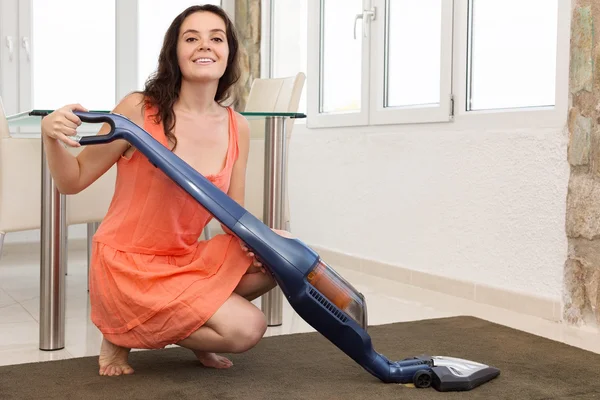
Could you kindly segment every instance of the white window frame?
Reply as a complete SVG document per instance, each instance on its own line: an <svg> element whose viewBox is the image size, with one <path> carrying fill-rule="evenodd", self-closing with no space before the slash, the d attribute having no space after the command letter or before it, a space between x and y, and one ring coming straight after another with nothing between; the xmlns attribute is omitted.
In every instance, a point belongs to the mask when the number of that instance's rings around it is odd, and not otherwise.
<svg viewBox="0 0 600 400"><path fill-rule="evenodd" d="M14 114L19 112L19 69L21 53L20 48L21 45L18 19L19 11L19 0L2 0L0 4L0 93L5 111L9 115Z"/></svg>
<svg viewBox="0 0 600 400"><path fill-rule="evenodd" d="M273 44L274 38L272 37L273 33L273 22L275 12L272 0L261 0L261 46L260 44L261 52L260 63L261 65L260 78L268 79L273 77L273 70L274 46Z"/></svg>
<svg viewBox="0 0 600 400"><path fill-rule="evenodd" d="M115 40L115 103L128 93L134 90L137 76L137 17L137 0L132 1L124 0L113 0L115 4L116 31ZM18 15L19 59L18 68L18 86L16 96L19 106L18 112L25 112L32 109L32 66L29 56L32 47L29 48L29 54L23 43L28 43L30 47L36 45L31 41L32 35L32 0L17 0L19 4L16 11ZM39 133L39 129L34 127L20 127L14 129L13 133L26 134L32 134ZM77 130L81 133L95 133L98 129L97 125L85 124ZM4 25L8 19L14 18L14 13L0 19L0 26ZM15 97L10 100L15 102Z"/></svg>
<svg viewBox="0 0 600 400"><path fill-rule="evenodd" d="M387 43L386 30L387 22L385 18L388 14L382 11L389 9L390 0L370 0L379 14L372 23L370 46L372 50L370 55L372 72L369 84L370 92L370 100L369 125L375 125L438 122L447 122L453 119L452 102L452 43L453 21L453 0L443 0L441 14L440 51L440 70L439 105L426 107L420 105L405 107L384 107L385 87L385 79L386 41Z"/></svg>
<svg viewBox="0 0 600 400"><path fill-rule="evenodd" d="M323 54L322 38L323 24L322 11L324 4L323 0L309 0L309 6L307 12L309 22L307 43L308 47L307 60L307 94L308 98L307 113L307 127L311 128L322 127L336 127L347 126L368 125L368 114L369 100L368 85L364 83L369 80L370 73L369 62L370 43L369 39L371 35L361 35L362 40L361 75L361 110L354 112L325 114L320 111L322 100L322 80L323 76L321 71ZM370 9L370 0L363 0L363 10ZM371 22L366 18L364 26L368 26ZM311 25L309 21L318 22Z"/></svg>
<svg viewBox="0 0 600 400"><path fill-rule="evenodd" d="M325 128L451 122L444 126L449 129L466 129L482 127L503 129L508 128L553 127L564 124L568 105L568 82L569 72L571 0L559 0L558 5L556 69L555 86L555 106L466 111L467 94L468 16L469 0L444 0L442 14L441 78L440 85L440 106L432 108L415 107L403 108L383 108L384 84L384 70L385 30L384 11L387 0L363 0L363 10L370 10L375 7L375 19L367 23L368 37L363 39L362 110L354 114L320 114L320 63L322 47L320 41L321 26L315 21L321 21L321 0L308 0L308 64L307 69L308 109L307 127L314 129Z"/></svg>
<svg viewBox="0 0 600 400"><path fill-rule="evenodd" d="M467 80L468 74L467 67L468 44L467 40L468 32L468 10L469 0L454 0L454 33L453 80L455 87L453 95L455 103L454 111L455 119L452 125L457 129L466 129L473 127L504 129L510 128L555 127L564 124L568 108L569 67L570 61L570 40L571 0L559 0L558 4L556 68L555 81L555 105L551 107L537 107L467 111Z"/></svg>
<svg viewBox="0 0 600 400"><path fill-rule="evenodd" d="M307 126L311 128L378 125L408 123L441 122L451 121L453 116L452 79L452 46L453 0L444 0L442 3L440 63L440 103L436 106L384 107L386 44L386 10L390 0L363 0L362 30L362 54L361 111L343 114L326 114L320 112L321 81L322 77L320 71L322 55L321 37L322 29L321 23L309 25L308 43L309 49L308 73L309 79L307 79L309 101ZM309 20L322 21L322 8L324 0L309 0ZM365 11L374 12L374 19L369 18Z"/></svg>

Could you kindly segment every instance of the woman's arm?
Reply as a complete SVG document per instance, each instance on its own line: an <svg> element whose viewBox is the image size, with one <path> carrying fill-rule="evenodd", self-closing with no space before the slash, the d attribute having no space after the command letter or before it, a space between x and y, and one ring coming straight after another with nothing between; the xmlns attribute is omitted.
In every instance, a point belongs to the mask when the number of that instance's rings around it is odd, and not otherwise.
<svg viewBox="0 0 600 400"><path fill-rule="evenodd" d="M87 146L76 156L72 155L65 146L80 147L78 143L69 137L77 134L76 129L83 123L72 110L88 111L79 104L71 104L56 110L42 119L41 127L43 144L50 172L60 192L66 194L75 194L85 189L108 170L119 158L130 145L124 140L116 140L107 144ZM141 94L129 94L112 110L129 118L136 123L143 123L143 118L141 102L142 98ZM110 125L104 123L98 133L99 135L109 133Z"/></svg>

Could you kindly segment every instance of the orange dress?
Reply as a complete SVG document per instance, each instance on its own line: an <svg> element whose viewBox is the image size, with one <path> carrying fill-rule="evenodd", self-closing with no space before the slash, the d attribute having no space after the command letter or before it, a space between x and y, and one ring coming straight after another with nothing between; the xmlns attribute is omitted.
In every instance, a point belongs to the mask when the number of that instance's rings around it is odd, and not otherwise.
<svg viewBox="0 0 600 400"><path fill-rule="evenodd" d="M153 166L143 154L136 150L130 158L121 157L117 163L117 175L114 195L107 214L94 236L90 275L91 319L107 339L117 345L129 348L161 348L184 339L203 325L230 296L252 263L242 248L238 239L228 234L217 235L209 240L198 241L203 229L213 216L159 169ZM225 193L229 188L233 166L238 156L238 130L234 111L229 107L229 143L224 167L219 173L206 177ZM164 145L168 145L162 124L154 124L153 117L157 110L146 109L143 128Z"/></svg>

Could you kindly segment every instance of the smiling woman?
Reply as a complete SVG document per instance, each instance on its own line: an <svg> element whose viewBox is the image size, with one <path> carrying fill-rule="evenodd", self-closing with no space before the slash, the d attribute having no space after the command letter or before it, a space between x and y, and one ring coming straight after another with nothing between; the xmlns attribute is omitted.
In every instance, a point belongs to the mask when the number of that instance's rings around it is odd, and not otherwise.
<svg viewBox="0 0 600 400"><path fill-rule="evenodd" d="M158 105L168 138L177 142L172 132L174 121L172 107L178 96L179 85L184 90L184 86L191 82L199 82L210 78L216 86L215 102L222 103L229 95L233 85L238 81L240 74L238 59L238 41L236 32L232 23L224 11L214 5L191 7L178 16L166 32L162 49L159 55L157 71L150 77L143 92L145 96L152 99ZM210 70L200 72L195 62L201 57L215 58L216 64ZM197 12L197 9L216 9L221 11L211 12Z"/></svg>
<svg viewBox="0 0 600 400"><path fill-rule="evenodd" d="M158 65L158 57L163 43L164 35L171 23L178 14L189 7L197 5L206 4L221 5L221 0L171 0L167 1L161 0L144 0L135 2L136 3L138 27L137 28L137 64L136 72L137 78L135 89L143 89L149 76L155 72Z"/></svg>
<svg viewBox="0 0 600 400"><path fill-rule="evenodd" d="M134 373L127 361L130 348L161 348L174 343L189 348L206 367L229 368L233 363L214 352L242 352L254 347L267 329L264 314L250 302L275 287L275 281L261 269L261 265L230 231L199 242L199 236L213 216L126 142L119 140L106 144L86 147L75 158L60 142L73 146L79 145L70 138L82 122L71 110L87 110L79 104L71 104L56 110L42 120L42 134L49 167L57 187L64 193L76 193L84 189L116 163L117 178L113 200L103 221L94 237L90 274L91 319L104 335L99 359L100 375L117 375ZM234 27L225 12L219 6L192 6L177 16L166 31L156 71L148 80L143 90L126 96L114 110L137 124L243 206L249 141L249 123L229 106L224 105L240 75L238 64L238 42ZM98 133L106 134L111 128L105 124Z"/></svg>

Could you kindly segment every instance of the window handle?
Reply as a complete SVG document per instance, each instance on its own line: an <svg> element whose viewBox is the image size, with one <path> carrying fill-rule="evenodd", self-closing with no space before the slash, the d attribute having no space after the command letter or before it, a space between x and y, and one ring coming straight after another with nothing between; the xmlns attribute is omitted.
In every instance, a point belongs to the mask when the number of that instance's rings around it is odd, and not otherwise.
<svg viewBox="0 0 600 400"><path fill-rule="evenodd" d="M12 36L6 36L6 47L8 48L9 60L10 61L14 60L13 59L14 49L13 39Z"/></svg>
<svg viewBox="0 0 600 400"><path fill-rule="evenodd" d="M362 26L363 33L363 37L367 38L367 24L369 23L369 19L371 20L375 20L376 14L376 10L374 6L371 10L362 10L364 11L360 14L355 15L354 26L354 39L356 39L356 24L359 19L362 19L363 27Z"/></svg>
<svg viewBox="0 0 600 400"><path fill-rule="evenodd" d="M22 40L22 47L24 48L27 55L27 61L30 61L30 49L29 38L27 37L23 37Z"/></svg>

